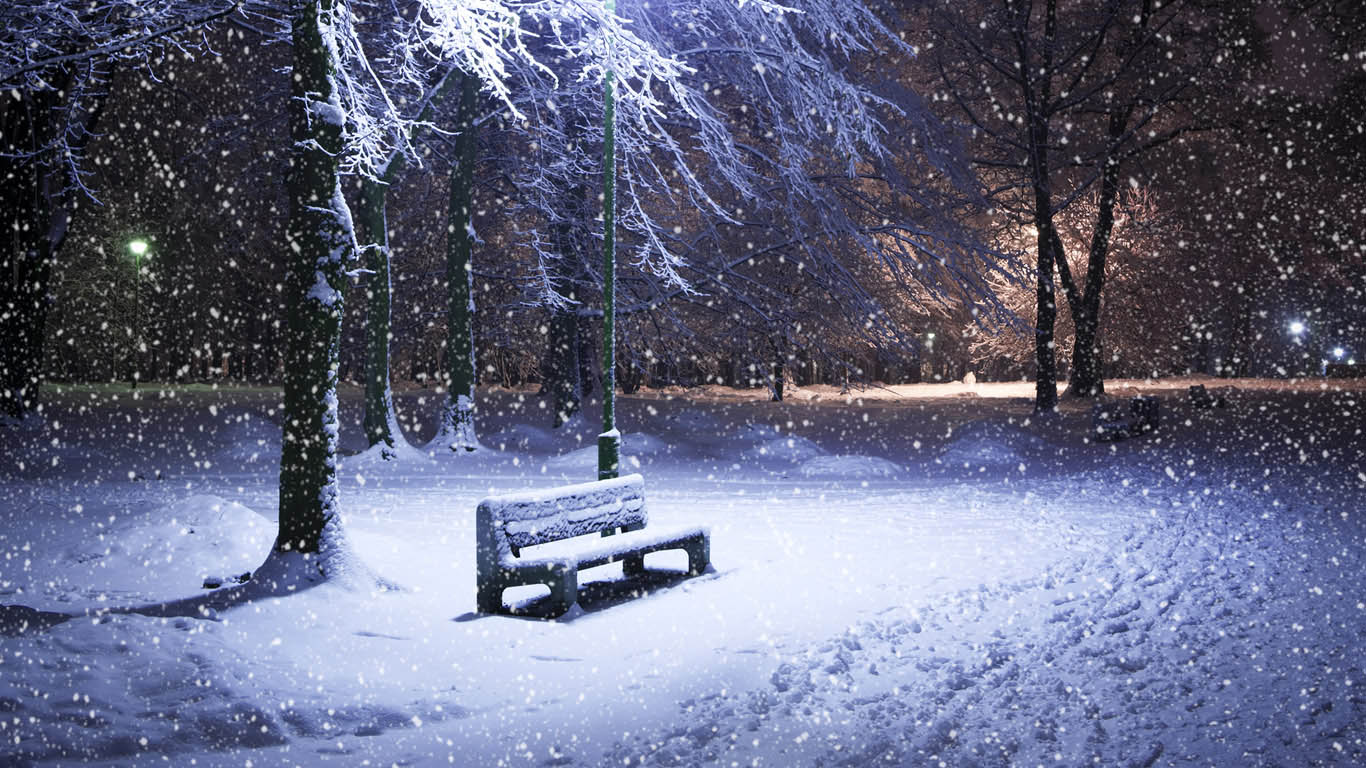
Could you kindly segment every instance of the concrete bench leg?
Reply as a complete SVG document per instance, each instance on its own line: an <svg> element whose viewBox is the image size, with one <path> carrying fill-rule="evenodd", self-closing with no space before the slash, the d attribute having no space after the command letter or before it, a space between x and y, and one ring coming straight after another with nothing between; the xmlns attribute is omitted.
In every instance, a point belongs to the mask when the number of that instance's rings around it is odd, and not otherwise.
<svg viewBox="0 0 1366 768"><path fill-rule="evenodd" d="M477 589L477 610L481 613L500 613L504 611L502 596L503 588L497 584L480 582Z"/></svg>
<svg viewBox="0 0 1366 768"><path fill-rule="evenodd" d="M702 573L708 568L710 559L709 546L709 538L702 537L689 542L685 549L688 555L689 563L689 574L694 576Z"/></svg>
<svg viewBox="0 0 1366 768"><path fill-rule="evenodd" d="M578 588L577 579L577 570L572 568L554 570L547 582L551 592L551 602L555 615L560 615L568 611L577 601Z"/></svg>
<svg viewBox="0 0 1366 768"><path fill-rule="evenodd" d="M637 576L645 574L644 559L644 555L631 555L624 558L623 563L623 573L627 576Z"/></svg>

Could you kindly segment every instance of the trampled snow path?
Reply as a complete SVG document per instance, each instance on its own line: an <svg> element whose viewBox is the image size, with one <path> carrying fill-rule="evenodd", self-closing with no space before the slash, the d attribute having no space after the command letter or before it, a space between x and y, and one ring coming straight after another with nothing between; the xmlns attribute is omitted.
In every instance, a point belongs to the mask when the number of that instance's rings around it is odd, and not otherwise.
<svg viewBox="0 0 1366 768"><path fill-rule="evenodd" d="M1210 417L1170 409L1164 437L1106 447L1083 444L1084 414L1021 429L1023 405L941 400L861 409L628 399L624 411L651 439L637 439L654 524L712 524L716 573L688 581L666 572L645 583L619 581L610 568L585 593L585 615L565 623L473 615L473 505L486 493L581 478L593 463L562 438L523 426L521 452L385 468L354 459L343 467L346 525L368 564L406 591L358 595L327 586L206 617L104 613L5 638L0 669L0 758L14 762L235 765L396 764L969 765L1351 764L1362 759L1366 698L1360 691L1366 626L1359 455L1344 444L1338 403L1298 393ZM71 613L135 605L154 614L165 602L198 594L201 579L259 565L274 527L273 464L257 469L250 453L270 454L269 432L239 420L266 407L246 396L234 404L158 410L131 438L115 439L107 408L82 423L103 440L49 424L5 470L0 604ZM519 424L512 395L484 404L489 423ZM894 468L832 483L831 469ZM40 625L55 618L9 609L4 616ZM219 444L213 431L264 433ZM1258 418L1274 426L1270 441L1250 429ZM776 424L794 440L747 424Z"/></svg>

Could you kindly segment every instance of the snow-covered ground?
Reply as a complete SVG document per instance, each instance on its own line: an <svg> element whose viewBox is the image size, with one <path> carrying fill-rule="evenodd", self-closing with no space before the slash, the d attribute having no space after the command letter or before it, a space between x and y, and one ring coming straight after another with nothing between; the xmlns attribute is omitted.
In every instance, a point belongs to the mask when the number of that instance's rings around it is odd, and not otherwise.
<svg viewBox="0 0 1366 768"><path fill-rule="evenodd" d="M0 433L0 765L320 765L1115 766L1360 764L1366 757L1366 481L1361 384L1207 381L1230 405L1201 412L1178 382L1112 382L1112 394L1158 393L1164 420L1159 433L1114 444L1089 441L1089 404L1067 401L1060 416L1032 419L1027 384L919 385L841 394L831 387L795 390L784 404L728 389L650 392L618 400L630 470L644 473L652 525L710 524L714 572L687 580L682 552L651 555L649 578L623 581L618 565L581 574L583 612L564 622L475 614L474 506L486 494L592 479L596 456L591 423L579 435L551 433L545 403L531 391L481 392L481 453L432 459L415 450L393 465L362 454L342 461L343 514L351 540L370 568L401 590L358 593L333 584L229 607L201 586L259 566L274 537L279 393L266 389L54 389L42 419ZM415 445L428 439L438 394L418 390L397 395ZM345 447L359 449L358 397L344 397ZM508 594L534 613L541 592L527 587Z"/></svg>

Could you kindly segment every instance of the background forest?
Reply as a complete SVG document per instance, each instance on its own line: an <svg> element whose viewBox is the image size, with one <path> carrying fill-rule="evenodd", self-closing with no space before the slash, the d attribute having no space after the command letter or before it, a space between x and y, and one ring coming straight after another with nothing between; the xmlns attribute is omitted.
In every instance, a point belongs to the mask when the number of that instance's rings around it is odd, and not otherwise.
<svg viewBox="0 0 1366 768"><path fill-rule="evenodd" d="M1360 348L1363 278L1360 114L1366 94L1361 10L1353 4L1283 0L1261 3L1078 2L1020 14L1020 3L798 2L786 5L690 0L616 6L642 74L620 108L618 381L626 387L713 383L774 388L775 377L799 383L1033 378L1037 370L1041 301L1058 307L1055 351L1062 378L1072 374L1076 349L1098 349L1099 376L1276 375L1316 372L1331 348ZM52 3L12 3L0 79L13 96L1 106L8 196L23 198L22 174L47 174L47 204L70 215L61 233L51 226L43 286L19 280L20 236L5 251L11 307L31 288L51 307L41 334L41 375L59 381L279 381L284 370L288 141L288 8L266 2L110 3L72 29L34 34L51 45L45 69L19 20ZM525 53L452 53L453 3L347 2L358 61L380 87L358 85L346 135L374 145L343 161L343 189L355 212L380 183L387 210L360 235L387 248L387 267L351 269L339 354L341 380L363 383L373 315L390 310L389 372L398 386L448 387L451 284L452 181L468 166L475 375L482 384L559 383L569 404L600 386L602 93L592 3L467 3ZM1033 57L1058 49L1060 59L1014 80L1001 64L1021 41ZM462 56L483 56L503 69L461 99ZM1294 318L1313 325L1313 344L1297 346L1284 329ZM33 231L20 204L5 204L11 232ZM137 25L172 31L109 47ZM22 111L49 109L46 129L30 132ZM392 310L369 301L389 270ZM1099 318L1081 346L1075 334Z"/></svg>

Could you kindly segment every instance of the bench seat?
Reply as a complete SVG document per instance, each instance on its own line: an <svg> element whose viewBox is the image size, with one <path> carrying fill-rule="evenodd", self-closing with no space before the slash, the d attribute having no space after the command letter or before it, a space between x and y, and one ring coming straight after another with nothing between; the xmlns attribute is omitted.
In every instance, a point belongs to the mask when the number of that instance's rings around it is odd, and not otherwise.
<svg viewBox="0 0 1366 768"><path fill-rule="evenodd" d="M523 551L522 556L500 561L500 566L505 570L549 567L556 564L583 570L630 559L632 555L643 555L659 551L684 550L690 545L709 539L709 528L699 526L656 532L652 530L630 531L606 537L582 537L565 541L574 547L565 547L554 543L538 547L536 552Z"/></svg>

